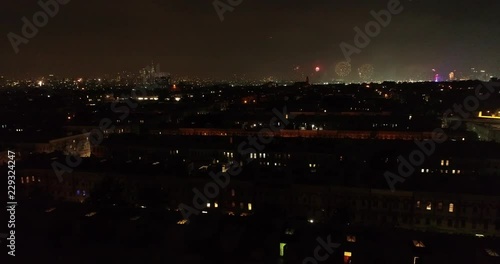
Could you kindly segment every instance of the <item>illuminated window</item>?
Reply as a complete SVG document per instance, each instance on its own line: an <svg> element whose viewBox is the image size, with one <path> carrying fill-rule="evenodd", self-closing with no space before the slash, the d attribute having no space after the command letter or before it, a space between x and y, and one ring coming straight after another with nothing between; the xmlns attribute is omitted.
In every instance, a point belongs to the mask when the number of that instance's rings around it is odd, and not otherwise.
<svg viewBox="0 0 500 264"><path fill-rule="evenodd" d="M419 202L418 200L416 203L416 208L420 208L421 204L420 200Z"/></svg>
<svg viewBox="0 0 500 264"><path fill-rule="evenodd" d="M428 211L432 210L432 203L430 202L428 202L426 207L426 211L427 209Z"/></svg>
<svg viewBox="0 0 500 264"><path fill-rule="evenodd" d="M418 248L424 248L425 246L425 245L422 241L414 240L413 241L413 245Z"/></svg>
<svg viewBox="0 0 500 264"><path fill-rule="evenodd" d="M35 181L35 177L33 175L31 179L34 183Z"/></svg>
<svg viewBox="0 0 500 264"><path fill-rule="evenodd" d="M280 256L283 257L285 252L286 243L280 243Z"/></svg>
<svg viewBox="0 0 500 264"><path fill-rule="evenodd" d="M29 177L27 175L26 179L26 183L29 183Z"/></svg>
<svg viewBox="0 0 500 264"><path fill-rule="evenodd" d="M457 170L457 174L460 174L462 172L459 170Z"/></svg>
<svg viewBox="0 0 500 264"><path fill-rule="evenodd" d="M446 160L446 166L449 166L450 163L449 160Z"/></svg>
<svg viewBox="0 0 500 264"><path fill-rule="evenodd" d="M25 178L21 177L21 183L24 184L24 179Z"/></svg>
<svg viewBox="0 0 500 264"><path fill-rule="evenodd" d="M210 208L211 206L211 204L209 203L207 203L207 208Z"/></svg>
<svg viewBox="0 0 500 264"><path fill-rule="evenodd" d="M425 173L425 169L421 169L421 173Z"/></svg>
<svg viewBox="0 0 500 264"><path fill-rule="evenodd" d="M251 211L252 209L252 204L250 203L248 203L248 210Z"/></svg>
<svg viewBox="0 0 500 264"><path fill-rule="evenodd" d="M456 170L452 170L452 174L455 174L456 172Z"/></svg>
<svg viewBox="0 0 500 264"><path fill-rule="evenodd" d="M356 236L347 236L347 242L355 243L356 241Z"/></svg>
<svg viewBox="0 0 500 264"><path fill-rule="evenodd" d="M444 166L445 162L444 160L441 160L441 166Z"/></svg>
<svg viewBox="0 0 500 264"><path fill-rule="evenodd" d="M216 201L214 204L214 208L218 208L218 203Z"/></svg>
<svg viewBox="0 0 500 264"><path fill-rule="evenodd" d="M454 205L455 204L451 203L449 205L449 210L447 210L451 213L455 212L454 211Z"/></svg>
<svg viewBox="0 0 500 264"><path fill-rule="evenodd" d="M188 223L188 220L184 219L179 221L176 223L179 225L184 225Z"/></svg>
<svg viewBox="0 0 500 264"><path fill-rule="evenodd" d="M346 264L350 264L351 262L352 252L345 251L344 254L344 259L343 263Z"/></svg>
<svg viewBox="0 0 500 264"><path fill-rule="evenodd" d="M491 249L487 249L489 248L485 249L486 252L489 256L494 257L500 257L500 255L495 251Z"/></svg>

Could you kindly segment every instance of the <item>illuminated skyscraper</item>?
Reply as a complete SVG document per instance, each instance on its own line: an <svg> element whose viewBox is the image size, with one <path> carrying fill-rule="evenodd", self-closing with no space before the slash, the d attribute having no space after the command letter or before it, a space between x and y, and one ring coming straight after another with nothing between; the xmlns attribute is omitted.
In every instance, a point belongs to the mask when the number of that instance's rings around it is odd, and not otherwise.
<svg viewBox="0 0 500 264"><path fill-rule="evenodd" d="M450 72L449 75L449 80L451 81L455 80L455 73L454 72Z"/></svg>

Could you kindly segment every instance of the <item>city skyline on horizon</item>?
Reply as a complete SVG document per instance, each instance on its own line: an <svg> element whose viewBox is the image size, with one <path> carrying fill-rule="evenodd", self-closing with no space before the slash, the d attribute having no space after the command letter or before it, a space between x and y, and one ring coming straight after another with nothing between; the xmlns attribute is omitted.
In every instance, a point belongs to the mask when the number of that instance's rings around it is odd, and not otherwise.
<svg viewBox="0 0 500 264"><path fill-rule="evenodd" d="M457 0L453 3L431 3L427 1L400 1L403 11L391 17L389 23L358 53L352 55L350 75L340 78L335 67L346 59L340 47L341 42L353 45L356 35L355 27L362 28L375 18L370 12L381 13L390 1L339 3L319 1L315 4L296 2L245 2L224 13L224 21L220 21L212 4L199 1L191 3L162 3L151 0L140 2L134 1L102 3L92 0L87 3L72 1L59 6L58 10L28 43L20 43L16 55L7 36L1 43L4 62L0 68L0 75L16 78L45 75L98 77L125 71L135 73L153 60L162 64L164 69L176 76L196 76L201 78L230 79L237 75L253 80L274 76L279 79L301 80L305 75L324 83L335 80L358 81L358 69L371 64L373 80L429 79L433 68L444 78L453 70L466 73L473 67L479 70L485 70L492 76L500 76L500 57L496 48L500 43L500 28L494 22L500 3L490 0L482 0L471 3ZM29 19L42 8L34 1L32 4L6 3L6 10L10 12L0 17L0 31L5 34L21 34L24 16ZM91 15L91 20L83 19ZM470 13L475 16L463 16Z"/></svg>

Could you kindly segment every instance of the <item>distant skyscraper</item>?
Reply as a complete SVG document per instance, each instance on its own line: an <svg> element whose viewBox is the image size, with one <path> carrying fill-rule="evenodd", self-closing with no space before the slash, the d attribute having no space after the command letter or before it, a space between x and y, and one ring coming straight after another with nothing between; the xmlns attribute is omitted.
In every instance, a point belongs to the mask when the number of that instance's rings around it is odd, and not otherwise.
<svg viewBox="0 0 500 264"><path fill-rule="evenodd" d="M454 72L450 72L449 75L449 80L451 81L455 80L455 73Z"/></svg>
<svg viewBox="0 0 500 264"><path fill-rule="evenodd" d="M153 88L167 88L169 87L171 82L171 78L169 73L161 72L160 65L159 63L155 65L152 61L151 65L147 66L140 71L140 73L142 80L143 85L146 86Z"/></svg>

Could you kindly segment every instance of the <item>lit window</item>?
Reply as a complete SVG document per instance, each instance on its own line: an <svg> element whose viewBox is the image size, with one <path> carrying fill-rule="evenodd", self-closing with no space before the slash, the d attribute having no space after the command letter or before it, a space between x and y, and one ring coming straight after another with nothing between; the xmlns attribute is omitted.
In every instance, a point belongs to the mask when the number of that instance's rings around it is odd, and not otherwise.
<svg viewBox="0 0 500 264"><path fill-rule="evenodd" d="M418 201L416 203L416 208L420 208L421 203L422 202Z"/></svg>
<svg viewBox="0 0 500 264"><path fill-rule="evenodd" d="M24 179L25 178L21 177L21 183L24 184Z"/></svg>
<svg viewBox="0 0 500 264"><path fill-rule="evenodd" d="M425 169L421 169L421 173L425 173Z"/></svg>
<svg viewBox="0 0 500 264"><path fill-rule="evenodd" d="M34 183L35 181L35 177L33 175L31 179Z"/></svg>
<svg viewBox="0 0 500 264"><path fill-rule="evenodd" d="M356 236L347 236L347 242L355 243L356 241Z"/></svg>
<svg viewBox="0 0 500 264"><path fill-rule="evenodd" d="M207 203L207 208L210 208L211 206L211 204L209 203Z"/></svg>
<svg viewBox="0 0 500 264"><path fill-rule="evenodd" d="M218 208L218 203L216 201L214 204L214 208Z"/></svg>
<svg viewBox="0 0 500 264"><path fill-rule="evenodd" d="M451 203L449 205L449 210L447 210L451 213L455 212L454 211L454 205L455 204Z"/></svg>
<svg viewBox="0 0 500 264"><path fill-rule="evenodd" d="M452 174L455 174L456 172L456 170L452 170Z"/></svg>
<svg viewBox="0 0 500 264"><path fill-rule="evenodd" d="M286 243L280 243L280 256L283 257L285 252Z"/></svg>
<svg viewBox="0 0 500 264"><path fill-rule="evenodd" d="M351 257L352 256L352 252L346 252L348 251L344 252L344 256L347 257Z"/></svg>
<svg viewBox="0 0 500 264"><path fill-rule="evenodd" d="M444 160L441 160L441 166L444 166L445 162Z"/></svg>
<svg viewBox="0 0 500 264"><path fill-rule="evenodd" d="M449 160L446 160L446 166L449 166L450 162L449 164Z"/></svg>
<svg viewBox="0 0 500 264"><path fill-rule="evenodd" d="M495 257L499 257L500 255L495 251L491 249L487 249L489 248L485 249L486 253L490 256Z"/></svg>
<svg viewBox="0 0 500 264"><path fill-rule="evenodd" d="M27 175L26 179L26 183L29 183L29 177Z"/></svg>
<svg viewBox="0 0 500 264"><path fill-rule="evenodd" d="M248 210L251 211L252 209L252 204L250 203L248 203Z"/></svg>
<svg viewBox="0 0 500 264"><path fill-rule="evenodd" d="M179 221L176 223L179 225L184 225L188 223L188 220L184 219Z"/></svg>
<svg viewBox="0 0 500 264"><path fill-rule="evenodd" d="M462 172L459 170L457 170L457 174L460 174Z"/></svg>
<svg viewBox="0 0 500 264"><path fill-rule="evenodd" d="M432 203L430 202L428 202L426 207L426 211L427 209L428 211L432 210Z"/></svg>
<svg viewBox="0 0 500 264"><path fill-rule="evenodd" d="M413 243L415 247L420 248L424 248L425 246L425 244L421 241L413 240Z"/></svg>

